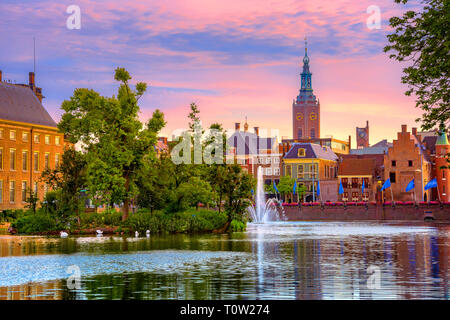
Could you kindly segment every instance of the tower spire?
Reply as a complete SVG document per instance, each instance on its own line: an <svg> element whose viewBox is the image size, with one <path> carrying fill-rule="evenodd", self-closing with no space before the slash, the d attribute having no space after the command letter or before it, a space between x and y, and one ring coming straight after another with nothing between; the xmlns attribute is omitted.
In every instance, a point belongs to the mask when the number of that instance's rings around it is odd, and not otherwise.
<svg viewBox="0 0 450 320"><path fill-rule="evenodd" d="M306 34L304 39L305 41L305 56L307 56L307 39Z"/></svg>

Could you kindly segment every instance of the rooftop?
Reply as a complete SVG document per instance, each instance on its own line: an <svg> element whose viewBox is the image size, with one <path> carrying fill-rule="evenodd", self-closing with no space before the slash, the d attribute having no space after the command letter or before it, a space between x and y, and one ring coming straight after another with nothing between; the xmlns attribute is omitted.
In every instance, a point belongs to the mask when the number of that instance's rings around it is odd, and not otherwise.
<svg viewBox="0 0 450 320"><path fill-rule="evenodd" d="M284 157L284 159L319 159L337 161L338 159L337 155L328 147L317 145L319 144L305 143L294 143ZM298 157L298 149L301 148L305 149L305 157Z"/></svg>
<svg viewBox="0 0 450 320"><path fill-rule="evenodd" d="M34 93L29 87L1 82L0 83L0 119L19 122L52 127L57 127L56 122L51 117L42 105Z"/></svg>

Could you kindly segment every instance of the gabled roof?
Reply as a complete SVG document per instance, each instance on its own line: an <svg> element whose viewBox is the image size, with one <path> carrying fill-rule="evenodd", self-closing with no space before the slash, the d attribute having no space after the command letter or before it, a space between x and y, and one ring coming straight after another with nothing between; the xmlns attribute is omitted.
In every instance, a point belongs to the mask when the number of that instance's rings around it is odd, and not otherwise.
<svg viewBox="0 0 450 320"><path fill-rule="evenodd" d="M235 147L235 143L237 146L235 155L255 154L259 154L261 150L272 150L276 141L276 138L264 138L259 136L254 133L241 131L236 131L227 139L229 146Z"/></svg>
<svg viewBox="0 0 450 320"><path fill-rule="evenodd" d="M350 154L361 155L367 155L371 154L373 155L378 154L382 154L387 153L389 147L392 147L392 143L387 142L387 140L382 140L377 143L369 147L367 147L359 149L352 149L350 150Z"/></svg>
<svg viewBox="0 0 450 320"><path fill-rule="evenodd" d="M0 82L0 119L26 123L53 127L57 128L57 125L42 105L34 93L29 87L10 84L4 82Z"/></svg>
<svg viewBox="0 0 450 320"><path fill-rule="evenodd" d="M336 154L328 147L324 146L323 147L317 144L307 143L294 143L284 157L284 159L319 159L336 161L338 158ZM305 149L305 157L298 157L298 149L301 148Z"/></svg>

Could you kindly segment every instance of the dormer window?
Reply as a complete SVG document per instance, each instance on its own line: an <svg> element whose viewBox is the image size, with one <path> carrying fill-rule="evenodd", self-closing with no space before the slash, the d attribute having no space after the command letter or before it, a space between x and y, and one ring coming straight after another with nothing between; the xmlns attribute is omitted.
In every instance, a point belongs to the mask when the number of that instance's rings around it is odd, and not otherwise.
<svg viewBox="0 0 450 320"><path fill-rule="evenodd" d="M306 153L304 148L299 148L298 151L298 157L305 157Z"/></svg>

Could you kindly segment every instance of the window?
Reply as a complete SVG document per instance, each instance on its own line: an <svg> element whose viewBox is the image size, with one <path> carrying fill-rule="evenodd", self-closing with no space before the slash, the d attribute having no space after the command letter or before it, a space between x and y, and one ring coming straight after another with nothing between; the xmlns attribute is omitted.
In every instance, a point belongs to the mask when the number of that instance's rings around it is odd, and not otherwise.
<svg viewBox="0 0 450 320"><path fill-rule="evenodd" d="M15 181L10 181L10 185L9 194L10 202L13 203L15 202Z"/></svg>
<svg viewBox="0 0 450 320"><path fill-rule="evenodd" d="M16 149L10 149L10 170L16 170Z"/></svg>
<svg viewBox="0 0 450 320"><path fill-rule="evenodd" d="M3 139L3 129L0 129L0 139Z"/></svg>
<svg viewBox="0 0 450 320"><path fill-rule="evenodd" d="M344 192L342 198L342 200L347 201L348 199L348 192Z"/></svg>
<svg viewBox="0 0 450 320"><path fill-rule="evenodd" d="M280 168L274 168L274 175L280 175Z"/></svg>
<svg viewBox="0 0 450 320"><path fill-rule="evenodd" d="M292 176L291 165L287 165L286 168L286 175L288 176Z"/></svg>
<svg viewBox="0 0 450 320"><path fill-rule="evenodd" d="M391 166L394 167L396 167L396 160L392 160L391 162Z"/></svg>
<svg viewBox="0 0 450 320"><path fill-rule="evenodd" d="M299 139L302 138L302 130L300 127L298 130L298 137Z"/></svg>
<svg viewBox="0 0 450 320"><path fill-rule="evenodd" d="M266 164L271 164L271 159L272 158L268 157L266 159Z"/></svg>
<svg viewBox="0 0 450 320"><path fill-rule="evenodd" d="M28 169L28 151L24 150L23 152L22 150L22 169L23 171L27 171Z"/></svg>
<svg viewBox="0 0 450 320"><path fill-rule="evenodd" d="M446 180L445 170L442 170L442 180Z"/></svg>
<svg viewBox="0 0 450 320"><path fill-rule="evenodd" d="M356 178L352 178L352 188L356 189L357 187L358 189L358 180L360 179Z"/></svg>
<svg viewBox="0 0 450 320"><path fill-rule="evenodd" d="M365 177L367 178L363 178L365 188L369 188L370 187L369 182L369 178Z"/></svg>
<svg viewBox="0 0 450 320"><path fill-rule="evenodd" d="M55 139L55 144L59 146L60 144L60 136L56 136Z"/></svg>
<svg viewBox="0 0 450 320"><path fill-rule="evenodd" d="M342 178L341 183L342 181L343 188L347 188L348 186L348 178Z"/></svg>
<svg viewBox="0 0 450 320"><path fill-rule="evenodd" d="M60 154L58 153L56 154L55 155L55 168L58 168L59 166L60 158Z"/></svg>
<svg viewBox="0 0 450 320"><path fill-rule="evenodd" d="M396 173L394 172L390 172L389 174L389 178L391 183L395 183L396 181Z"/></svg>
<svg viewBox="0 0 450 320"><path fill-rule="evenodd" d="M298 157L305 157L305 149L303 148L299 148L298 151Z"/></svg>
<svg viewBox="0 0 450 320"><path fill-rule="evenodd" d="M258 163L261 164L263 164L264 160L262 157L259 157L258 159Z"/></svg>
<svg viewBox="0 0 450 320"><path fill-rule="evenodd" d="M16 140L16 131L14 130L10 130L10 139L12 140Z"/></svg>
<svg viewBox="0 0 450 320"><path fill-rule="evenodd" d="M26 202L27 196L27 181L22 181L22 191L21 189L22 195L22 202Z"/></svg>
<svg viewBox="0 0 450 320"><path fill-rule="evenodd" d="M278 157L276 157L273 159L273 163L275 164L279 164L280 160Z"/></svg>
<svg viewBox="0 0 450 320"><path fill-rule="evenodd" d="M266 175L272 175L272 168L266 168Z"/></svg>
<svg viewBox="0 0 450 320"><path fill-rule="evenodd" d="M35 143L39 143L40 141L40 135L39 134L35 134L34 137L34 141Z"/></svg>
<svg viewBox="0 0 450 320"><path fill-rule="evenodd" d="M0 180L0 203L3 203L3 182L4 181Z"/></svg>
<svg viewBox="0 0 450 320"><path fill-rule="evenodd" d="M38 182L34 182L34 188L33 193L34 191L36 197L38 194Z"/></svg>
<svg viewBox="0 0 450 320"><path fill-rule="evenodd" d="M33 157L35 158L33 159L34 165L34 171L39 171L39 152L34 152Z"/></svg>
<svg viewBox="0 0 450 320"><path fill-rule="evenodd" d="M303 177L304 179L304 166L302 165L298 165L297 172L297 177L302 179Z"/></svg>
<svg viewBox="0 0 450 320"><path fill-rule="evenodd" d="M44 137L45 140L45 144L50 144L50 135L45 135L45 139Z"/></svg>
<svg viewBox="0 0 450 320"><path fill-rule="evenodd" d="M315 130L313 127L310 131L310 138L315 138Z"/></svg>
<svg viewBox="0 0 450 320"><path fill-rule="evenodd" d="M359 193L357 192L352 192L352 201L358 201L359 197Z"/></svg>
<svg viewBox="0 0 450 320"><path fill-rule="evenodd" d="M413 166L413 161L412 160L408 160L408 166L411 167Z"/></svg>
<svg viewBox="0 0 450 320"><path fill-rule="evenodd" d="M49 158L50 154L49 153L45 153L44 158L44 167L45 169L49 169Z"/></svg>
<svg viewBox="0 0 450 320"><path fill-rule="evenodd" d="M3 148L0 148L0 170L3 170Z"/></svg>
<svg viewBox="0 0 450 320"><path fill-rule="evenodd" d="M22 140L24 141L28 141L29 136L28 132L22 132Z"/></svg>

